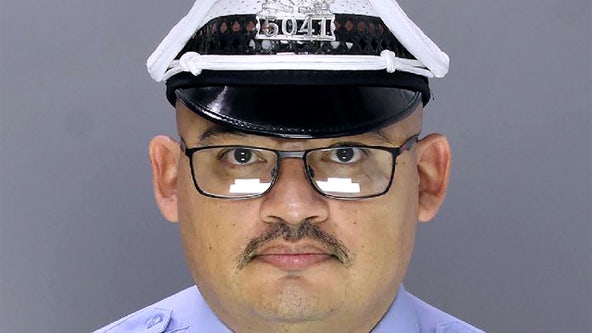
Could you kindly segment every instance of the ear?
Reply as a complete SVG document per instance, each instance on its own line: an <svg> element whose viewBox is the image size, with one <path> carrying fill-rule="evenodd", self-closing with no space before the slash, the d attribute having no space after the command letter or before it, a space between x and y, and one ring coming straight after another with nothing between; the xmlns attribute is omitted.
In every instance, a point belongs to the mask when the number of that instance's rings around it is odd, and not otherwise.
<svg viewBox="0 0 592 333"><path fill-rule="evenodd" d="M151 141L149 147L149 152L152 169L153 181L153 188L156 201L164 217L171 222L178 222L177 199L177 185L178 163L180 152L179 144L174 140L167 136L156 136Z"/></svg>
<svg viewBox="0 0 592 333"><path fill-rule="evenodd" d="M432 134L419 141L418 146L418 160L419 190L419 199L418 220L422 222L428 222L433 218L444 200L448 184L451 156L450 147L446 138L440 134Z"/></svg>

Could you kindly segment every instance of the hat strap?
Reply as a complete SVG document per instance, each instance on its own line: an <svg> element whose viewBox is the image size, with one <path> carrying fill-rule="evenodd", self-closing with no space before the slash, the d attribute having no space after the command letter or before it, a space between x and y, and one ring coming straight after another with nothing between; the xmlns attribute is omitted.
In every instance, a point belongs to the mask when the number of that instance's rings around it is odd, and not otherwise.
<svg viewBox="0 0 592 333"><path fill-rule="evenodd" d="M395 53L389 50L383 50L380 56L362 55L305 55L291 54L287 55L277 54L273 56L265 55L204 55L194 52L187 52L178 60L173 61L164 76L164 80L182 72L190 72L197 77L203 70L234 70L238 71L261 70L314 70L351 71L386 70L389 74L398 71L402 71L433 78L433 74L419 61L411 59L397 57Z"/></svg>

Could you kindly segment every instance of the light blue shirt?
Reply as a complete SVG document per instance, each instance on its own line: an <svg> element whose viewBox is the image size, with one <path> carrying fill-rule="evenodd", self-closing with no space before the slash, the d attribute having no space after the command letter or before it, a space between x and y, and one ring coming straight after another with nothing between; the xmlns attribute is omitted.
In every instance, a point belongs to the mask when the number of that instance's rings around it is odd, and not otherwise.
<svg viewBox="0 0 592 333"><path fill-rule="evenodd" d="M186 333L233 333L230 329L217 317L202 297L197 287L193 286L117 321L98 330L93 333L120 333L124 332L159 333L171 332ZM422 301L409 293L401 286L396 298L385 315L371 333L481 333L484 332Z"/></svg>

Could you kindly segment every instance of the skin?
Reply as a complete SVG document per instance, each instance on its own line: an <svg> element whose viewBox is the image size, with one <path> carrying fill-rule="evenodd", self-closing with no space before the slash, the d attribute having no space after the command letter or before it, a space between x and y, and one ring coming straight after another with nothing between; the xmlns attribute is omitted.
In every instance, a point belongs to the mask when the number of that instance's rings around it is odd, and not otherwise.
<svg viewBox="0 0 592 333"><path fill-rule="evenodd" d="M195 282L207 302L223 322L235 332L368 332L376 325L392 303L407 270L413 248L417 221L427 222L434 216L445 197L450 164L450 150L446 138L438 133L423 138L408 151L398 157L394 181L389 191L385 195L370 199L346 201L326 198L315 191L306 179L301 161L297 159L283 159L279 178L271 191L263 197L245 200L227 200L204 197L197 192L192 181L189 160L180 150L178 142L166 136L157 136L151 141L150 150L156 200L165 218L179 224L187 260ZM282 224L295 227L302 225L306 221L339 241L347 250L351 262L347 263L332 256L301 269L284 269L268 264L258 256L241 267L237 267L237 259L251 240ZM341 138L305 140L297 139L282 139L250 135L243 136L229 135L212 137L208 144L243 144L285 150L299 150L325 146L344 141L354 141L369 145L399 146L410 136L420 132L423 112L420 106L414 113L397 123L381 130L383 137L367 134ZM190 148L200 145L200 135L214 125L177 103L178 132ZM260 249L260 254L273 251L273 246L304 248L309 252L323 249L318 240L307 237L299 240L272 240L271 249Z"/></svg>

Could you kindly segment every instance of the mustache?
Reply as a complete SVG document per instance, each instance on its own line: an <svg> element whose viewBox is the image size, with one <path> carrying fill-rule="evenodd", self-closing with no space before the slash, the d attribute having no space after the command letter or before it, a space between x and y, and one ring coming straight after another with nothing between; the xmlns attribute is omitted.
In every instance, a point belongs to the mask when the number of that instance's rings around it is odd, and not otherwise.
<svg viewBox="0 0 592 333"><path fill-rule="evenodd" d="M282 221L274 223L272 227L249 241L245 248L236 259L238 270L242 269L255 257L262 247L271 242L279 239L283 239L287 241L296 241L307 238L318 242L328 254L332 255L348 267L351 266L352 256L350 252L343 242L336 237L324 231L317 225L306 220L301 223L295 225Z"/></svg>

